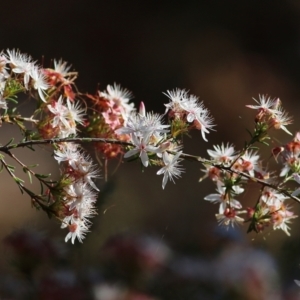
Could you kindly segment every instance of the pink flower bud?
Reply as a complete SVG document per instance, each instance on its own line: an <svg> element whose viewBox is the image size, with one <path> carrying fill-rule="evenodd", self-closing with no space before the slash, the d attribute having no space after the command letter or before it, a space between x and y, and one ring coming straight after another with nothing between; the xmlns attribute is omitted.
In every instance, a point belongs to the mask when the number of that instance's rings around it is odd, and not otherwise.
<svg viewBox="0 0 300 300"><path fill-rule="evenodd" d="M139 114L144 117L146 116L146 111L145 106L143 102L141 102L139 108Z"/></svg>

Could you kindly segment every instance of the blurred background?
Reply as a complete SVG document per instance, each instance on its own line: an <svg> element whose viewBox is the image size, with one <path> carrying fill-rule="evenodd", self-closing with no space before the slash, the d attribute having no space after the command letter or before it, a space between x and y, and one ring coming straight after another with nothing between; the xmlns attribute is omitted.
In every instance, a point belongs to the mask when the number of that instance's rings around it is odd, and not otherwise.
<svg viewBox="0 0 300 300"><path fill-rule="evenodd" d="M295 220L291 226L291 237L287 237L284 232L268 230L261 234L246 234L247 225L235 231L224 231L218 226L214 216L218 208L202 199L214 191L214 186L210 181L197 182L202 175L200 164L184 162L185 172L177 184L168 183L164 191L161 187L162 176L157 176L154 168L142 173L139 164L122 163L114 173L117 162L110 162L107 182L98 181L101 190L98 207L98 216L93 219L93 225L83 244L64 244L65 231L60 230L57 220L49 220L45 214L32 209L28 197L22 195L5 174L1 174L1 200L0 237L2 241L0 264L0 299L68 299L133 300L259 299L299 299L300 288L294 283L294 279L300 279L300 240L299 221ZM247 129L252 129L255 112L245 107L261 94L281 98L285 109L295 118L295 124L289 127L294 134L299 128L297 119L300 109L300 1L128 1L76 0L29 1L11 0L1 3L0 19L1 29L1 49L16 49L29 54L42 65L49 66L53 58L67 60L78 73L77 86L81 92L95 93L96 88L105 89L108 84L118 83L133 92L135 105L144 100L147 111L163 112L167 99L162 92L176 88L185 88L200 98L215 118L216 130L208 135L209 142L204 142L199 131L184 140L184 153L206 156L206 150L222 142L234 143L239 150L248 138ZM39 163L41 172L58 175L57 165L51 156L51 148L43 147L32 153L27 150L17 150L16 154L27 164ZM289 142L291 138L285 132L276 132L269 148L262 146L262 153L269 168L279 168L270 156L270 148ZM259 186L251 185L239 199L245 207L254 204L258 196ZM4 125L1 129L0 143L4 144L12 137L21 138L14 128ZM20 105L20 111L29 116L33 108L25 99ZM300 209L292 203L297 214Z"/></svg>

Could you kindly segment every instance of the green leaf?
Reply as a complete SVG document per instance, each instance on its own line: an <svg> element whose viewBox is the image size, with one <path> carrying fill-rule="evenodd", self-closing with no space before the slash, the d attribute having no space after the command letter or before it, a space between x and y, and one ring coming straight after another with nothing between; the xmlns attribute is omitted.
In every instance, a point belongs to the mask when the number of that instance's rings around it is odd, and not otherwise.
<svg viewBox="0 0 300 300"><path fill-rule="evenodd" d="M48 175L43 174L39 174L37 173L34 175L38 178L43 179L49 178L51 175L51 173L47 174Z"/></svg>
<svg viewBox="0 0 300 300"><path fill-rule="evenodd" d="M32 177L31 173L28 169L27 167L23 167L24 174L25 173L28 175L30 183L32 184Z"/></svg>
<svg viewBox="0 0 300 300"><path fill-rule="evenodd" d="M11 145L13 143L14 139L13 137L8 143L3 146L3 147L7 147Z"/></svg>
<svg viewBox="0 0 300 300"><path fill-rule="evenodd" d="M18 177L14 177L15 182L19 184L23 184L24 183L24 179L23 181L22 179Z"/></svg>

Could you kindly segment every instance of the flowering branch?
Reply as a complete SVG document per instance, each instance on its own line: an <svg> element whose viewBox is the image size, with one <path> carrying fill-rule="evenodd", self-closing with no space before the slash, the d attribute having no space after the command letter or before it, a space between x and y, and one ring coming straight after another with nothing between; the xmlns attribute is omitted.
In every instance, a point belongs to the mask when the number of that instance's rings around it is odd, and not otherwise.
<svg viewBox="0 0 300 300"><path fill-rule="evenodd" d="M260 96L255 105L246 106L257 111L254 129L249 140L240 151L235 151L233 145L227 144L215 145L213 150L207 150L209 159L183 153L183 136L188 135L191 130L199 130L205 142L210 131L215 131L214 120L205 106L196 96L190 94L185 90L176 89L165 93L168 99L164 115L148 112L142 102L137 110L131 101L132 93L116 84L94 94L81 94L75 85L77 72L71 71L66 62L54 60L54 66L49 68L40 67L30 56L14 50L9 50L0 53L0 122L16 125L24 136L22 141L15 143L13 138L5 145L0 145L0 162L22 191L29 195L35 207L43 209L50 216L54 216L61 221L61 227L69 229L65 241L78 239L81 243L91 224L90 218L96 214L95 205L99 190L95 182L99 177L99 166L94 163L83 147L83 143L91 143L100 162L107 166L109 160L117 158L140 161L143 168L158 167L157 175L163 175L162 188L164 189L169 181L173 181L181 176L183 169L180 163L185 159L200 162L204 167L204 176L200 179L209 178L216 184L216 193L208 194L203 200L220 204L216 217L220 225L229 226L250 222L249 231L261 232L270 225L273 229L281 229L289 234L288 224L295 216L285 201L291 199L299 203L300 188L286 188L289 182L300 183L300 133L288 144L271 149L276 162L279 159L283 166L279 176L266 170L255 146L258 142L266 145L273 130L280 129L291 135L286 126L292 122L292 118L284 111L280 100ZM27 166L12 151L18 148L28 148L33 150L35 146L46 144L53 146L53 158L58 162L60 177L56 180L49 179L49 175L38 174L32 170L33 166ZM34 193L25 186L23 180L14 175L14 166L8 165L4 159L5 154L20 165L31 181L32 175L40 184L40 193ZM250 181L258 183L262 186L259 197L254 206L243 209L242 203L237 199L244 191ZM31 116L25 117L17 112L19 94L26 94L36 101L36 107Z"/></svg>

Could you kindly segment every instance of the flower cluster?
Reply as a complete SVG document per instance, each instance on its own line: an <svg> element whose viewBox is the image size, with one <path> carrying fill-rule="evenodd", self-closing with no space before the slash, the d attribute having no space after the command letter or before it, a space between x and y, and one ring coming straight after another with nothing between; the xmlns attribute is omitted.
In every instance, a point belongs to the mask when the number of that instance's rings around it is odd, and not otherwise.
<svg viewBox="0 0 300 300"><path fill-rule="evenodd" d="M205 134L209 133L213 126L213 119L210 115L209 111L204 106L203 102L199 102L197 97L193 95L189 95L187 91L178 89L172 91L167 91L166 95L171 99L170 103L166 104L166 111L171 119L175 119L175 120L190 124L194 128L200 130L204 140L207 141Z"/></svg>
<svg viewBox="0 0 300 300"><path fill-rule="evenodd" d="M283 230L287 235L291 234L288 232L289 228L288 223L293 219L297 217L293 212L289 210L290 208L286 203L287 197L279 193L275 189L265 187L262 191L258 202L255 208L256 209L248 208L248 215L252 220L251 228L257 232L262 232L267 226L272 226L274 230L279 229Z"/></svg>
<svg viewBox="0 0 300 300"><path fill-rule="evenodd" d="M46 102L46 91L49 87L44 73L41 67L40 67L35 63L29 55L23 54L18 51L12 50L7 50L7 53L1 52L0 55L0 108L5 109L7 108L7 104L6 99L8 99L16 93L21 90L28 91L37 91L39 96L42 101Z"/></svg>
<svg viewBox="0 0 300 300"><path fill-rule="evenodd" d="M130 101L132 97L132 93L126 89L122 89L119 85L115 84L113 85L108 85L106 91L98 91L96 95L87 95L87 99L91 104L92 109L88 117L88 124L86 132L89 136L96 138L116 139L125 142L129 142L129 136L125 135L119 136L116 132L116 130L122 127L127 121L130 115L135 109L134 104ZM103 158L108 159L116 158L119 154L123 154L123 145L106 143L100 144L99 143L94 145Z"/></svg>
<svg viewBox="0 0 300 300"><path fill-rule="evenodd" d="M47 139L76 137L79 125L84 125L86 111L76 99L77 95L74 89L74 82L77 72L69 72L70 68L66 62L54 60L54 68L42 68L27 55L15 50L8 50L0 54L0 108L7 109L7 100L14 100L17 93L22 92L29 93L39 100L37 109L29 120L34 120L38 133L32 134L24 125L20 126L27 139ZM44 195L40 196L28 193L38 202L39 206L52 212L62 221L62 228L68 227L69 231L66 237L66 241L71 239L73 244L76 237L81 242L90 225L89 218L95 214L94 204L97 198L98 189L92 180L98 176L97 168L93 164L90 157L86 155L79 145L69 142L54 144L54 157L61 166L61 179L55 184L50 184L43 180L48 189L48 196ZM18 120L19 116L12 116L5 110L3 119ZM35 176L41 180L40 176Z"/></svg>
<svg viewBox="0 0 300 300"><path fill-rule="evenodd" d="M226 145L222 144L221 146L214 146L214 150L209 150L207 151L210 156L211 161L213 161L213 165L208 165L204 172L206 173L204 177L208 177L216 183L218 193L211 194L205 197L204 199L213 203L219 203L219 212L216 216L220 223L226 225L233 225L236 223L241 223L245 220L238 216L246 211L241 210L242 206L240 202L234 198L245 191L242 185L245 181L240 177L239 172L246 172L253 175L257 165L258 156L250 152L247 152L243 155L238 155L235 151L233 146L228 144ZM230 169L233 168L240 171L235 173L220 168L219 166L223 166Z"/></svg>
<svg viewBox="0 0 300 300"><path fill-rule="evenodd" d="M63 175L60 184L61 191L55 205L57 208L56 212L62 220L62 228L68 227L69 231L65 239L67 242L70 238L73 244L76 237L81 242L89 228L90 224L89 218L96 214L94 206L97 199L97 195L96 191L100 191L92 180L98 177L98 173L97 168L93 165L89 156L87 156L80 150L78 145L71 143L66 143L59 146L57 150L54 151L56 160L61 164L62 173Z"/></svg>
<svg viewBox="0 0 300 300"><path fill-rule="evenodd" d="M205 177L211 178L217 185L217 193L208 195L204 199L213 203L219 203L219 212L216 217L220 224L227 225L232 225L245 222L245 218L240 217L240 214L246 214L247 219L251 221L250 230L254 230L259 233L265 228L272 225L274 229L281 229L289 235L287 223L292 219L296 217L289 209L285 202L289 198L273 189L268 187L263 188L257 204L254 208L248 208L242 211L242 204L235 198L244 192L244 187L247 180L263 179L266 183L270 182L269 173L261 168L261 163L258 155L254 152L248 151L242 155L235 153L233 146L228 144L226 145L222 144L221 146L214 146L214 150L207 150L213 165L207 166ZM247 176L242 177L245 173Z"/></svg>
<svg viewBox="0 0 300 300"><path fill-rule="evenodd" d="M274 157L278 158L279 155L280 159L280 160L283 165L283 167L280 174L281 177L285 176L289 176L292 174L296 174L300 173L300 132L297 132L293 140L284 146L276 147L272 150Z"/></svg>
<svg viewBox="0 0 300 300"><path fill-rule="evenodd" d="M213 203L219 203L219 213L215 215L219 223L232 226L236 223L242 223L247 220L239 216L241 214L246 214L247 219L250 223L249 231L254 230L259 233L266 227L271 226L275 229L282 229L285 233L289 235L288 228L288 224L290 220L296 217L289 207L286 203L288 197L277 190L271 187L274 182L275 178L271 178L270 173L262 167L262 162L258 154L251 149L254 142L264 142L268 137L268 132L271 128L282 129L286 132L289 133L285 125L290 124L292 120L283 110L279 99L273 100L264 96L260 96L259 101L255 100L259 105L247 105L247 107L258 110L255 120L256 126L250 143L246 144L245 148L240 152L235 151L233 146L228 144L219 146L214 146L214 150L207 150L211 163L206 165L205 176L211 178L217 185L217 194L211 194L205 197L204 199ZM277 147L273 149L273 154L281 155L284 163L280 176L284 176L292 170L299 173L299 160L295 158L298 157L300 152L299 143L300 134L296 134L295 140L284 147ZM259 199L254 208L248 208L242 211L242 206L240 202L235 199L238 195L244 192L244 187L248 180L256 181L260 180L263 186ZM297 182L300 176L293 173L294 178ZM297 191L291 194L296 195Z"/></svg>
<svg viewBox="0 0 300 300"><path fill-rule="evenodd" d="M146 112L144 103L140 104L139 112L133 112L124 123L124 126L114 131L121 136L125 135L129 137L129 141L134 147L125 153L124 158L139 157L144 167L151 165L157 165L163 167L156 173L160 175L164 174L162 186L164 189L168 180L174 181L174 179L181 176L182 169L179 164L182 159L180 158L182 146L178 136L193 128L201 130L203 139L206 140L205 135L213 126L212 119L209 115L208 109L204 108L203 102L199 103L197 97L193 95L188 95L187 91L178 89L174 91L168 91L166 95L169 97L170 101L166 106L166 114L168 111L169 121L169 125L163 125L163 119L164 115ZM194 124L188 128L190 122Z"/></svg>
<svg viewBox="0 0 300 300"><path fill-rule="evenodd" d="M272 128L277 129L281 129L290 134L292 134L287 130L286 125L292 124L292 119L282 107L282 104L279 98L275 99L268 98L264 95L260 95L259 100L253 99L259 105L247 105L247 107L258 110L257 114L255 118L255 122L258 123L263 124L267 130Z"/></svg>
<svg viewBox="0 0 300 300"><path fill-rule="evenodd" d="M61 166L61 178L57 186L60 191L57 197L54 193L54 205L56 214L62 221L61 228L68 228L69 232L64 241L71 239L73 244L76 237L81 242L89 228L91 223L89 219L96 214L94 205L97 199L97 193L99 190L93 181L93 179L98 177L98 172L96 167L92 162L90 157L86 155L78 144L67 142L58 144L54 153L54 157ZM48 69L44 73L49 83L51 92L47 100L46 105L42 106L43 120L39 125L39 132L43 138L65 138L77 136L78 125L84 125L86 109L82 108L79 102L75 102L75 93L72 89L72 81L68 79L69 75L68 72L69 68L65 62L59 61L58 64L55 60L55 66L54 70ZM66 100L63 96L67 96Z"/></svg>
<svg viewBox="0 0 300 300"><path fill-rule="evenodd" d="M173 181L181 176L183 169L180 163L186 158L192 159L205 165L205 177L210 178L216 185L216 192L205 196L205 200L219 205L216 217L219 223L226 226L250 222L249 231L254 230L258 232L269 226L275 229L281 229L288 234L288 224L295 216L286 202L289 197L299 202L300 188L290 190L286 184L290 181L300 183L300 133L287 145L276 147L271 151L276 161L280 160L283 166L279 176L266 170L254 144L260 143L267 144L271 129L281 129L290 134L286 127L293 119L285 112L279 99L272 99L263 95L258 100L254 99L257 105L246 105L252 109L256 109L255 126L250 139L239 152L230 144L215 145L212 150L208 150L209 160L183 153L183 136L188 134L193 129L200 130L204 142L215 125L209 111L199 99L185 90L177 89L165 92L170 102L165 104L165 114L147 112L143 101L137 110L132 101L132 93L117 84L107 86L106 90L97 91L95 95L79 93L74 83L77 75L66 62L54 60L54 68L45 68L38 65L30 56L15 50L8 50L0 53L0 97L1 121L13 123L19 127L24 136L23 141L17 144L0 146L0 163L15 181L21 190L30 196L34 205L51 215L55 215L62 223L61 227L69 230L65 240L74 243L76 238L81 242L89 230L91 223L90 218L96 214L95 205L99 190L94 181L99 177L98 167L92 163L92 159L78 142L92 141L97 158L105 160L106 166L109 159L117 158L140 162L143 168L158 167L156 175L163 175L162 188L164 189L168 181ZM53 145L54 159L59 163L61 174L60 179L56 181L48 180L20 161L10 150L26 146L32 149L33 145L46 143ZM37 100L37 107L30 118L24 118L16 112L17 107L10 108L9 100L16 104L18 93L26 93ZM24 181L14 174L14 167L5 162L4 155L8 155L17 162L30 177L34 176L42 185L41 193L34 193L25 186ZM249 181L257 182L262 187L257 201L253 208L244 209L242 203L237 199L245 190ZM30 122L35 126L35 130L27 129L24 122Z"/></svg>

